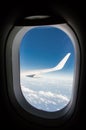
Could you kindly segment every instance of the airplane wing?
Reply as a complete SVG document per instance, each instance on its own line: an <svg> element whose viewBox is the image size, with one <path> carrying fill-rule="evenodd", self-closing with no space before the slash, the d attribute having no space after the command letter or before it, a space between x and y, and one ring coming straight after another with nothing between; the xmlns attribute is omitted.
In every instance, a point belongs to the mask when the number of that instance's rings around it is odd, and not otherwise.
<svg viewBox="0 0 86 130"><path fill-rule="evenodd" d="M58 63L60 64L56 64L58 65L52 68L39 70L29 71L27 75L29 77L35 77L41 74L42 74L55 71L60 70L63 68L71 54L72 53L67 53L65 57Z"/></svg>

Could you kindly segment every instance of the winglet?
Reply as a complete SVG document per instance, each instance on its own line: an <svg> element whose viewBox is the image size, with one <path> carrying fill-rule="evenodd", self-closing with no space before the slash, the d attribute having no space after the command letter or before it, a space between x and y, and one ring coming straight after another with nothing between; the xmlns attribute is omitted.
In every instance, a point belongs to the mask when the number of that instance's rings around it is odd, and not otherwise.
<svg viewBox="0 0 86 130"><path fill-rule="evenodd" d="M60 62L55 68L54 66L54 69L59 70L63 68L68 59L71 54L72 53L68 53Z"/></svg>

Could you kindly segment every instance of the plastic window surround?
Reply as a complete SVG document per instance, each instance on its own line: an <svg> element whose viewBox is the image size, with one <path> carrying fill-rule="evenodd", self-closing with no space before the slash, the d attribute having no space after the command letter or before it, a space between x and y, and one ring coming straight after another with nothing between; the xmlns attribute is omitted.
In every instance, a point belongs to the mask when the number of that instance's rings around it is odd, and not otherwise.
<svg viewBox="0 0 86 130"><path fill-rule="evenodd" d="M20 85L20 71L19 54L19 50L22 37L24 36L26 32L35 27L36 26L24 26L26 27L20 26L15 26L11 32L9 36L7 41L6 54L6 59L7 75L8 89L8 91L11 101L16 108L18 109L16 103L17 102L27 113L31 113L31 114L42 118L51 119L56 119L61 117L68 113L69 113L69 117L71 115L74 109L76 101L77 93L78 83L79 73L80 55L79 46L78 41L74 33L70 27L69 28L68 24L60 24L56 25L50 25L48 26L56 27L60 29L66 33L70 38L72 41L75 51L75 72L74 77L73 90L71 100L69 104L67 106L60 110L56 112L45 112L41 110L39 110L31 106L25 99L22 93Z"/></svg>

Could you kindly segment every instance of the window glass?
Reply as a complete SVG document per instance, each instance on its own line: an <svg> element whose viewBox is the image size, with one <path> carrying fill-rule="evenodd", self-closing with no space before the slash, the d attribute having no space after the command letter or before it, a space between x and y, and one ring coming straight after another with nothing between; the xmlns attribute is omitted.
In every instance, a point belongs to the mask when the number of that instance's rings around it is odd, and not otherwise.
<svg viewBox="0 0 86 130"><path fill-rule="evenodd" d="M47 111L48 112L52 112L60 110L66 106L70 101L72 96L73 88L74 84L73 84L75 65L75 52L73 44L69 36L62 30L56 27L50 26L39 26L31 29L26 32L21 41L19 53L20 59L20 81L22 93L27 102L34 107L39 110Z"/></svg>

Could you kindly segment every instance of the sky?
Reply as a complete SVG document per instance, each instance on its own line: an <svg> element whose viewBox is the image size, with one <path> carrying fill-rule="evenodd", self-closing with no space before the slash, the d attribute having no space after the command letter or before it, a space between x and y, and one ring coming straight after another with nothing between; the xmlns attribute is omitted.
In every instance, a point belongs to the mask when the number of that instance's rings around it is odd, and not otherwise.
<svg viewBox="0 0 86 130"><path fill-rule="evenodd" d="M54 67L64 58L67 53L71 53L71 54L63 69L58 72L59 73L63 73L63 74L67 73L68 74L72 74L74 71L74 65L75 55L74 48L73 44L71 40L67 34L61 30L55 27L49 26L38 26L40 27L35 27L27 32L24 36L21 41L20 48L20 70L23 71L36 70L41 69L45 69ZM51 73L56 75L58 73L56 72Z"/></svg>

